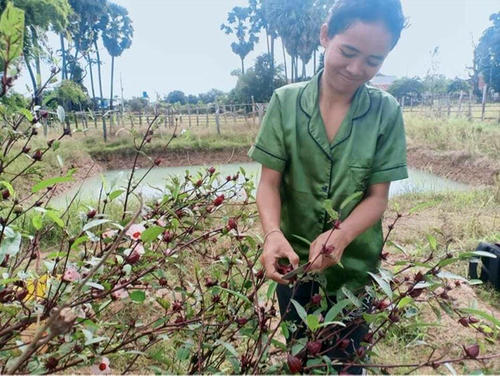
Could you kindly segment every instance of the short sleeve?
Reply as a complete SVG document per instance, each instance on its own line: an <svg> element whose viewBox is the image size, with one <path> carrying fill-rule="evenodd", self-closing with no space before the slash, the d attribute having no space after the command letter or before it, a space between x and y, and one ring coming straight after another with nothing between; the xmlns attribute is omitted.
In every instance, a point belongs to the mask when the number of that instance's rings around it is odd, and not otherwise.
<svg viewBox="0 0 500 376"><path fill-rule="evenodd" d="M267 167L280 172L284 171L287 159L284 143L284 138L281 114L281 108L278 96L274 93L269 103L266 113L264 117L257 137L255 143L248 152L248 156L255 161Z"/></svg>
<svg viewBox="0 0 500 376"><path fill-rule="evenodd" d="M394 109L390 118L386 124L385 128L379 136L378 140L369 184L373 184L387 182L404 179L408 177L406 159L406 145L404 125L401 108L396 104L394 104Z"/></svg>

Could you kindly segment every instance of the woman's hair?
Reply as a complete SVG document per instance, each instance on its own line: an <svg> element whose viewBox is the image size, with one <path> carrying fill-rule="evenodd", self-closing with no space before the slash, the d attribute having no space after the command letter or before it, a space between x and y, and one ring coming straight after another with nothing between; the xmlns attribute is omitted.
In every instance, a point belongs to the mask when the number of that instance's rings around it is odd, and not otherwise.
<svg viewBox="0 0 500 376"><path fill-rule="evenodd" d="M407 23L402 11L400 0L336 0L330 12L329 18L327 22L328 26L328 37L331 38L337 34L341 33L348 29L355 21L370 22L382 21L393 36L393 41L392 48L396 45L400 37L401 31L406 27Z"/></svg>

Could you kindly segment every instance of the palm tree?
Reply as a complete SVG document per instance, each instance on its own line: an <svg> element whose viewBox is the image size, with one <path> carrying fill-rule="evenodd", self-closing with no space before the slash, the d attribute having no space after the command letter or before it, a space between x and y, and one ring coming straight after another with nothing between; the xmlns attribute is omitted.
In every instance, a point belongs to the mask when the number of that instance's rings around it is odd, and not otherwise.
<svg viewBox="0 0 500 376"><path fill-rule="evenodd" d="M121 55L125 49L127 49L131 46L133 34L132 22L128 16L128 12L126 8L110 2L108 13L109 20L102 34L103 43L106 49L112 58L111 77L110 110L113 108L113 98L114 70L115 58Z"/></svg>
<svg viewBox="0 0 500 376"><path fill-rule="evenodd" d="M35 0L14 0L12 4L21 9L25 12L25 27L23 53L26 66L32 82L35 103L40 104L40 97L38 93L42 80L41 61L46 55L42 42L45 40L46 33L51 30L57 33L61 32L66 28L71 10L68 0L47 0L43 1Z"/></svg>
<svg viewBox="0 0 500 376"><path fill-rule="evenodd" d="M241 58L241 72L243 75L245 71L244 66L244 60L248 53L253 50L255 44L259 40L256 34L257 31L252 23L252 10L250 7L246 8L240 7L234 7L228 14L227 20L229 25L222 24L221 29L227 34L234 33L238 41L231 44L232 51Z"/></svg>

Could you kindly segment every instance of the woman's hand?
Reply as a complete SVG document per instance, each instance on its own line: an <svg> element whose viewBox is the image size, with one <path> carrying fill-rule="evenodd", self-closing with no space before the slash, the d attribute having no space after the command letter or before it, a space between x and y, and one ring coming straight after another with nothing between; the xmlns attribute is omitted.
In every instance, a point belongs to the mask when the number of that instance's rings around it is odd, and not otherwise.
<svg viewBox="0 0 500 376"><path fill-rule="evenodd" d="M342 230L338 229L333 231L329 230L319 235L311 244L309 254L309 261L311 262L310 271L320 272L331 266L338 264L341 259L345 249L349 243L345 234Z"/></svg>
<svg viewBox="0 0 500 376"><path fill-rule="evenodd" d="M281 258L287 258L294 269L299 265L299 258L285 237L281 232L274 232L269 235L265 241L263 253L260 258L260 261L264 268L266 273L266 277L275 281L281 284L287 284L290 282L282 278L283 274L278 271L278 260Z"/></svg>

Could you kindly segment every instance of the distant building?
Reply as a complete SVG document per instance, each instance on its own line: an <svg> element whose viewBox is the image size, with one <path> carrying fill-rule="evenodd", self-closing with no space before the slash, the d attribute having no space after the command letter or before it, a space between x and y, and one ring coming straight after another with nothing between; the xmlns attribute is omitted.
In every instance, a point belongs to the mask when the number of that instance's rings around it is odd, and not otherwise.
<svg viewBox="0 0 500 376"><path fill-rule="evenodd" d="M379 73L371 80L370 80L368 84L375 87L379 88L383 90L387 90L397 78L396 76L385 75L380 73Z"/></svg>

